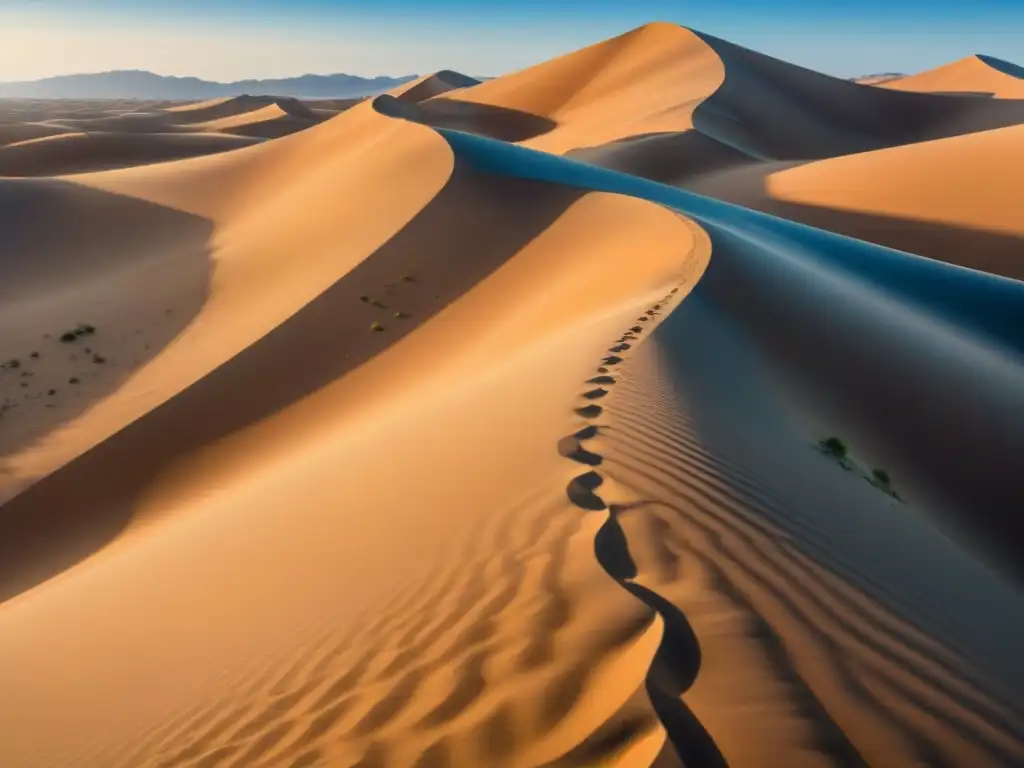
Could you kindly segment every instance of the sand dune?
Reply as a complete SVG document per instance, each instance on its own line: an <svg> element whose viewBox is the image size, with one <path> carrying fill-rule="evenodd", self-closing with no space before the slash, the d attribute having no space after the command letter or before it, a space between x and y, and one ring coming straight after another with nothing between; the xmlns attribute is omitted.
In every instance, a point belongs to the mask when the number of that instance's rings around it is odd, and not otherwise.
<svg viewBox="0 0 1024 768"><path fill-rule="evenodd" d="M696 36L686 29L668 24L651 24L613 39L533 67L420 103L426 121L445 127L459 128L500 138L511 133L524 145L557 153L643 134L690 131L693 108L720 85L724 74L720 59Z"/></svg>
<svg viewBox="0 0 1024 768"><path fill-rule="evenodd" d="M444 70L408 83L389 92L401 100L413 103L419 103L433 97L448 93L458 89L470 87L478 85L480 81L457 72L449 70Z"/></svg>
<svg viewBox="0 0 1024 768"><path fill-rule="evenodd" d="M1024 103L965 100L927 95L895 93L829 77L675 25L657 23L514 74L433 98L403 110L402 116L435 126L467 131L561 154L575 151L574 156L612 169L677 180L760 160L824 158L1024 123Z"/></svg>
<svg viewBox="0 0 1024 768"><path fill-rule="evenodd" d="M1008 766L1024 763L1024 602L1020 598L1023 478L1006 461L1024 451L1024 282L944 264L750 210L810 221L809 209L877 222L855 234L999 274L1018 276L1015 169L1024 117L1014 101L905 93L835 80L680 27L655 23L567 56L485 83L445 70L360 104L314 107L254 97L108 111L75 104L72 120L119 121L139 129L38 138L0 153L91 143L135 166L156 139L252 143L234 151L79 175L0 179L0 586L0 764L23 766L181 767L440 766ZM300 121L311 126L267 141L205 133L264 132ZM657 182L688 185L748 208Z"/></svg>
<svg viewBox="0 0 1024 768"><path fill-rule="evenodd" d="M65 133L0 147L0 176L17 177L61 175L162 162L226 151L252 145L254 141L241 136L224 136L213 133L180 134L168 133L132 134L91 132L87 133Z"/></svg>
<svg viewBox="0 0 1024 768"><path fill-rule="evenodd" d="M1024 225L1017 202L1024 197L1024 126L1017 126L803 164L761 164L689 180L685 185L692 190L832 231L948 262L1024 281Z"/></svg>
<svg viewBox="0 0 1024 768"><path fill-rule="evenodd" d="M108 509L115 498L136 516L176 514L168 522L143 527L116 546L8 605L11 617L43 609L57 620L68 600L88 611L92 599L77 590L94 574L105 581L87 588L101 614L109 600L136 603L121 652L130 660L140 631L163 635L172 625L189 626L192 640L166 642L163 669L187 682L88 755L139 746L132 728L157 727L153 714L178 704L199 671L230 667L242 636L225 637L221 623L199 620L191 602L178 617L145 615L149 589L170 587L155 564L152 581L138 571L139 546L158 562L174 554L166 544L194 526L214 526L191 540L193 562L212 558L172 589L183 597L207 580L205 615L234 614L257 655L269 654L268 681L246 672L235 686L219 682L201 695L219 721L240 707L255 708L215 734L185 730L165 752L146 752L148 760L184 761L186 754L253 754L274 749L280 761L318 749L341 760L373 748L410 756L441 751L468 756L495 749L494 761L546 762L583 743L596 725L621 715L633 724L618 749L657 752L659 739L652 716L637 721L629 704L657 638L645 613L629 599L604 594L605 576L588 555L589 536L559 490L560 463L533 449L539 437L517 417L527 403L552 445L570 414L560 415L571 389L614 327L635 314L646 297L678 281L694 243L689 229L673 215L643 202L478 177L457 168L447 186L401 236L284 325L202 381L5 506L5 520L39 521L39 513L75 503L85 478L94 477L92 509ZM354 610L389 598L405 583L421 592L382 627L398 644L388 648L373 633L355 643L327 626L333 659L310 645L307 670L288 679L274 658L290 666L321 633L325 615L340 629L355 619ZM303 554L299 580L283 591L279 572L262 588L251 581L251 559L282 564L297 555L285 533L297 525L328 545ZM483 695L467 672L485 661L536 671L523 679L524 693L503 706L501 696ZM457 467L500 433L505 457L457 491L431 468L437 459ZM380 598L362 588L347 605L338 603L337 567L343 564L382 575ZM295 590L305 594L284 637L252 624ZM306 523L281 514L280 501L297 478L324 502L306 507ZM299 362L308 368L243 402L238 401L239 385ZM394 547L395 565L364 557L370 541L393 537L399 507L408 538ZM232 546L242 558L223 570L222 536L236 526L241 513L255 535ZM343 338L352 361L301 352L301 344L332 346ZM459 240L437 243L435 256L421 251L421 228L455 233ZM4 720L47 731L55 724L23 707ZM263 466L262 512L245 489L253 461ZM497 344L509 361L483 380L472 376ZM488 748L481 740L488 718L508 718L504 737ZM110 464L107 451L140 459L101 480L95 471ZM475 225L463 232L438 227L445 216L461 220L468 205ZM331 509L355 504L356 494L379 513L337 516ZM579 302L575 274L581 262L590 270L590 292ZM450 510L444 527L418 513L424 504ZM396 473L416 485L416 504L402 503ZM530 699L543 696L551 702L539 722L527 715ZM214 401L230 407L218 424L199 417ZM451 414L447 436L434 438L438 410ZM348 721L360 736L341 744L331 739ZM490 586L481 592L478 567L498 566ZM57 542L28 536L22 522L18 552L31 540L57 550ZM245 616L238 613L238 577L248 582ZM531 591L565 580L566 597ZM479 231L508 235L489 239L487 258L481 260ZM550 386L549 377L565 365L575 373ZM572 615L549 624L566 600L574 606ZM317 460L303 467L288 458L296 450ZM105 622L96 623L93 638L109 643ZM379 355L343 379L344 366ZM546 577L542 569L558 548L565 548ZM473 561L455 555L452 547L471 546ZM550 478L538 486L522 486L522 477ZM364 290L388 308L359 302ZM80 626L84 659L94 647ZM511 537L524 543L519 555L506 549ZM395 700L381 704L382 689L395 689ZM211 629L207 641L195 642L203 623ZM405 337L398 309L415 329ZM435 581L421 581L435 567L443 568ZM378 334L368 326L375 316L385 328ZM55 747L50 760L75 754ZM374 459L384 451L392 458L385 467ZM478 631L495 622L491 641ZM421 643L404 649L399 634ZM210 446L203 460L193 451L204 443ZM364 525L375 517L381 524L376 533ZM292 704L276 706L279 689ZM234 435L214 447L227 426ZM468 406L479 418L458 417ZM82 677L82 694L96 684ZM109 716L96 707L97 726ZM364 672L351 674L360 655ZM206 508L218 496L221 510ZM270 727L278 741L262 738Z"/></svg>
<svg viewBox="0 0 1024 768"><path fill-rule="evenodd" d="M1011 63L983 55L974 55L925 72L878 84L881 87L896 90L964 96L989 97L1004 99L1024 99L1024 69Z"/></svg>
<svg viewBox="0 0 1024 768"><path fill-rule="evenodd" d="M298 100L292 99L285 100L272 96L245 96L219 98L208 101L170 107L166 111L173 121L179 123L200 123L244 114L285 101L298 104Z"/></svg>
<svg viewBox="0 0 1024 768"><path fill-rule="evenodd" d="M0 122L0 147L56 135L67 132L67 129L43 123L23 122L16 122L12 123Z"/></svg>
<svg viewBox="0 0 1024 768"><path fill-rule="evenodd" d="M199 123L191 124L194 129L208 132L267 138L277 138L309 127L316 123L316 115L304 106L302 110L284 109L278 102L265 107L248 112Z"/></svg>
<svg viewBox="0 0 1024 768"><path fill-rule="evenodd" d="M0 146L59 134L124 135L126 143L159 145L168 142L164 139L151 140L136 137L157 134L221 133L259 138L275 138L307 128L341 111L337 109L316 111L297 99L271 96L242 96L192 104L169 104L165 102L132 103L128 106L89 110L73 103L56 101L40 106L30 102L23 106L0 109ZM177 146L196 146L202 139L171 140ZM19 115L23 118L16 122L5 122ZM61 170L51 170L48 175L60 174ZM172 159L175 155L168 155L162 159ZM231 147L226 143L221 150Z"/></svg>

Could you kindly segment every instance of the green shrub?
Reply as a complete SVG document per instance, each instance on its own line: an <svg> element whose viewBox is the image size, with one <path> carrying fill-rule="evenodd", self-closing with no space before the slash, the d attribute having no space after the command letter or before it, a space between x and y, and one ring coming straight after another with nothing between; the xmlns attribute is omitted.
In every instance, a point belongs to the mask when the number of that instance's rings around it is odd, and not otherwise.
<svg viewBox="0 0 1024 768"><path fill-rule="evenodd" d="M874 480L880 485L886 487L890 486L891 479L887 472L876 467L872 472Z"/></svg>
<svg viewBox="0 0 1024 768"><path fill-rule="evenodd" d="M840 459L845 459L848 453L848 449L844 442L837 437L833 436L821 441L819 444L822 450L826 453Z"/></svg>

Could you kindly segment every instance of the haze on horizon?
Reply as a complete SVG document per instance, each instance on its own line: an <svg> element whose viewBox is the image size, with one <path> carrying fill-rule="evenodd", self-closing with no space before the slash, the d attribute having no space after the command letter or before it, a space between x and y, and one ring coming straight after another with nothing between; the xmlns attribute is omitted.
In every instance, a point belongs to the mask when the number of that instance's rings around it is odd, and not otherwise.
<svg viewBox="0 0 1024 768"><path fill-rule="evenodd" d="M583 10L574 0L493 0L485 5L462 0L178 0L172 4L145 0L0 0L0 81L32 80L56 75L134 69L221 81L343 72L365 76L423 73L448 68L482 76L502 74L595 42L656 19L682 24L819 71L847 77L882 71L916 72L978 52L1016 61L1024 42L1024 5L1010 0L981 0L970 4L939 1L924 9L914 0L836 0L825 9L809 0L738 0L725 6L712 0L697 0L684 4L663 0L639 0L626 4L612 0L591 0Z"/></svg>

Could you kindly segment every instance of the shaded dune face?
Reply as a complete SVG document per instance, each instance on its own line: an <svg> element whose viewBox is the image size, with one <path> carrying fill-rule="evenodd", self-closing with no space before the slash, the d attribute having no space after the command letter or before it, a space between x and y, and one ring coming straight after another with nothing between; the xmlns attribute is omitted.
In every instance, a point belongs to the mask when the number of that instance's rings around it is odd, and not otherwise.
<svg viewBox="0 0 1024 768"><path fill-rule="evenodd" d="M721 87L695 111L695 123L699 130L760 158L774 160L823 158L1024 123L1024 102L950 98L923 94L902 94L836 79L768 57L707 35L699 35L723 60L726 76Z"/></svg>
<svg viewBox="0 0 1024 768"><path fill-rule="evenodd" d="M363 103L322 105L251 96L186 105L68 105L61 131L0 148L31 153L42 176L98 161L86 151L48 166L38 146L104 146L125 165L146 164L152 142L248 141L240 150L66 178L0 179L0 640L0 764L196 767L433 766L991 766L1024 765L1024 602L1021 598L1024 479L1008 459L1024 453L1024 301L1013 176L1024 113L1013 99L913 93L836 80L680 27L658 23L487 83L444 70ZM1013 66L979 57L932 78L973 88L1014 76ZM944 162L945 178L921 185Z"/></svg>
<svg viewBox="0 0 1024 768"><path fill-rule="evenodd" d="M212 270L208 244L213 225L204 219L132 198L49 179L0 182L0 226L5 258L0 261L0 323L5 329L0 349L5 366L0 371L3 428L0 432L0 477L15 473L6 460L73 420L112 393L171 342L194 317L208 297ZM66 258L71 242L76 258ZM91 328L87 333L75 335L84 326ZM0 526L12 519L0 515ZM8 497L12 491L5 487L0 493Z"/></svg>

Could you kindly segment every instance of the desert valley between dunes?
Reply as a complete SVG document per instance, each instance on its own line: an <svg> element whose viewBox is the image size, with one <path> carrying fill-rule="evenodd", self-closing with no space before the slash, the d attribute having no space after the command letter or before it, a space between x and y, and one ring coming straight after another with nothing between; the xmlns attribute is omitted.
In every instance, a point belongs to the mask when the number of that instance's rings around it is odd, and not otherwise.
<svg viewBox="0 0 1024 768"><path fill-rule="evenodd" d="M0 101L0 765L4 768L486 767L541 766L1007 768L1024 764L1024 69L980 55L927 72L866 85L825 76L680 26L656 22L585 49L485 82L444 70L373 98L316 102L254 95L197 103Z"/></svg>

